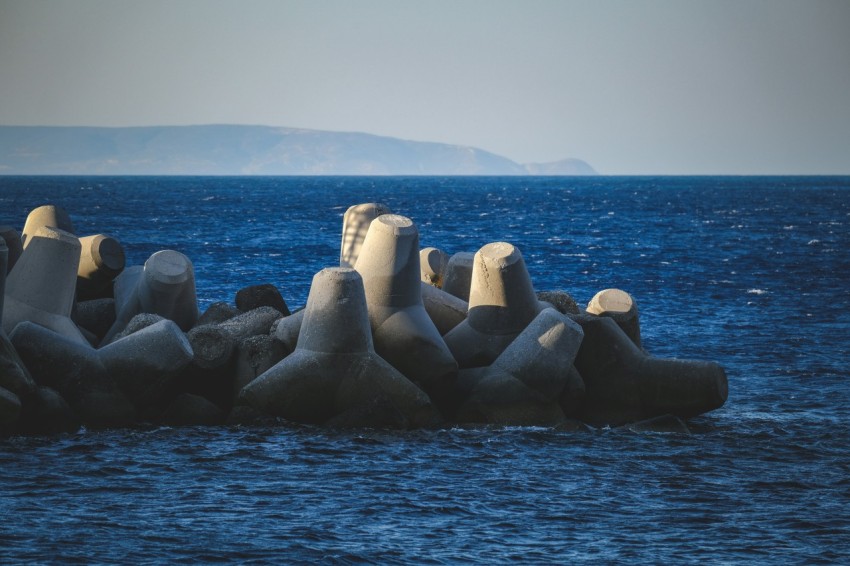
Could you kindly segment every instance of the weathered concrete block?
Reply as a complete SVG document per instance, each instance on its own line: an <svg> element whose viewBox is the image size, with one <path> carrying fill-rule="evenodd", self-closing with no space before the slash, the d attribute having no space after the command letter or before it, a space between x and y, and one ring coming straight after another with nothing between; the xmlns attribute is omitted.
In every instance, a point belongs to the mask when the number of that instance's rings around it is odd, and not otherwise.
<svg viewBox="0 0 850 566"><path fill-rule="evenodd" d="M276 309L269 306L263 306L243 313L218 324L217 326L229 334L236 340L240 340L251 336L269 334L273 323L284 316Z"/></svg>
<svg viewBox="0 0 850 566"><path fill-rule="evenodd" d="M214 403L224 411L229 411L234 397L233 390L236 347L236 339L219 325L196 326L186 334L194 354L194 359L185 369L180 379L181 384L179 388L186 392L201 396Z"/></svg>
<svg viewBox="0 0 850 566"><path fill-rule="evenodd" d="M362 277L376 352L394 367L429 394L435 402L450 390L457 373L457 364L439 332L425 310L422 298L422 285L420 279L418 230L410 218L386 213L372 222L362 246L355 268Z"/></svg>
<svg viewBox="0 0 850 566"><path fill-rule="evenodd" d="M422 282L421 291L423 305L429 317L436 327L439 333L443 336L467 318L468 303L457 297L428 284Z"/></svg>
<svg viewBox="0 0 850 566"><path fill-rule="evenodd" d="M509 243L498 242L484 245L475 255L470 293L469 309L467 319L459 324L445 336L445 341L461 368L490 365L527 326L545 306L537 300L525 263L519 250Z"/></svg>
<svg viewBox="0 0 850 566"><path fill-rule="evenodd" d="M594 425L619 425L643 420L665 414L671 414L681 418L689 418L719 408L725 403L728 393L727 377L722 367L713 362L692 360L662 359L649 356L635 345L612 318L590 315L580 315L574 318L583 328L585 335L575 361L575 366L585 382L586 394L581 416L582 420Z"/></svg>
<svg viewBox="0 0 850 566"><path fill-rule="evenodd" d="M139 313L131 318L123 330L114 336L112 341L114 342L150 326L151 326L166 319L159 315L147 313Z"/></svg>
<svg viewBox="0 0 850 566"><path fill-rule="evenodd" d="M437 288L442 288L443 277L448 263L449 257L445 252L433 247L426 247L420 251L420 273L422 282Z"/></svg>
<svg viewBox="0 0 850 566"><path fill-rule="evenodd" d="M597 293L591 300L586 308L586 312L599 316L604 316L612 318L638 348L642 348L639 317L636 303L631 295L621 289L606 289Z"/></svg>
<svg viewBox="0 0 850 566"><path fill-rule="evenodd" d="M568 293L564 291L542 291L537 293L537 300L551 304L554 308L563 314L579 314L580 310L574 298Z"/></svg>
<svg viewBox="0 0 850 566"><path fill-rule="evenodd" d="M458 419L464 422L477 422L508 425L542 425L555 426L567 418L561 407L560 398L566 388L573 390L582 388L582 383L569 383L577 375L570 371L583 336L582 328L564 315L549 307L543 310L490 366L477 374L468 374L467 379L475 379L469 395L458 411Z"/></svg>
<svg viewBox="0 0 850 566"><path fill-rule="evenodd" d="M340 260L340 267L353 267L357 260L371 222L378 217L391 212L387 206L379 203L364 203L349 207L344 215L343 220Z"/></svg>
<svg viewBox="0 0 850 566"><path fill-rule="evenodd" d="M181 372L193 360L193 352L187 337L172 320L162 320L154 324L113 342L97 351L99 359L124 393L136 407L142 410L162 401L163 396L170 391Z"/></svg>
<svg viewBox="0 0 850 566"><path fill-rule="evenodd" d="M475 254L470 252L458 252L451 256L447 263L443 279L442 290L467 302L469 301L472 277L472 273Z"/></svg>
<svg viewBox="0 0 850 566"><path fill-rule="evenodd" d="M132 423L136 415L134 409L99 359L97 351L87 344L82 345L40 325L26 321L17 325L10 339L33 378L39 385L53 388L63 397L80 420L89 426L120 426Z"/></svg>
<svg viewBox="0 0 850 566"><path fill-rule="evenodd" d="M43 205L31 211L27 216L21 236L22 248L25 249L30 245L31 240L41 228L48 227L58 229L74 235L75 231L70 217L64 209L55 205Z"/></svg>
<svg viewBox="0 0 850 566"><path fill-rule="evenodd" d="M303 309L274 322L270 330L270 334L288 351L293 351L296 347L302 324L305 312Z"/></svg>
<svg viewBox="0 0 850 566"><path fill-rule="evenodd" d="M125 256L123 248L115 238L101 234L80 238L81 248L81 253L76 285L78 301L107 297L112 294L112 282L123 270L125 266Z"/></svg>
<svg viewBox="0 0 850 566"><path fill-rule="evenodd" d="M88 343L70 317L73 305L80 251L80 241L70 233L48 227L42 227L30 237L25 250L14 269L9 275L6 281L5 303L3 313L3 328L7 334L11 333L15 326L22 321L31 321L51 329L81 344Z"/></svg>
<svg viewBox="0 0 850 566"><path fill-rule="evenodd" d="M239 341L236 350L236 363L234 372L233 397L235 398L242 388L279 362L294 350L294 344L292 349L287 348L282 342L269 335L258 335L248 337Z"/></svg>
<svg viewBox="0 0 850 566"><path fill-rule="evenodd" d="M290 312L288 307L277 287L269 283L243 287L236 293L235 300L236 307L243 312L247 312L262 307L271 307L275 309L284 316L288 316Z"/></svg>
<svg viewBox="0 0 850 566"><path fill-rule="evenodd" d="M80 327L90 332L97 338L97 342L99 343L114 323L116 319L115 302L114 298L101 298L77 302L72 313L72 320Z"/></svg>
<svg viewBox="0 0 850 566"><path fill-rule="evenodd" d="M32 394L35 390L37 386L35 382L14 347L5 333L0 328L0 387L7 389L22 399Z"/></svg>
<svg viewBox="0 0 850 566"><path fill-rule="evenodd" d="M378 397L383 398L403 416L407 426L415 427L433 423L439 419L439 415L425 394L374 352L362 279L355 270L344 268L329 268L315 274L308 299L301 331L295 351L245 386L239 396L238 405L246 405L264 413L297 422L324 423L342 414L349 413L357 407L366 407ZM349 425L360 425L355 419L345 421Z"/></svg>
<svg viewBox="0 0 850 566"><path fill-rule="evenodd" d="M146 262L140 275L135 269L129 269L128 282L122 276L115 282L115 294L117 314L116 322L103 339L102 345L108 344L127 324L132 317L140 313L156 314L173 321L184 331L191 329L199 318L199 312L195 286L194 271L191 261L182 253L172 250L163 250L153 254ZM135 280L135 285L129 293L125 286Z"/></svg>
<svg viewBox="0 0 850 566"><path fill-rule="evenodd" d="M4 242L8 252L8 257L5 272L7 275L12 270L23 251L20 233L14 228L10 226L4 225L0 227L0 236Z"/></svg>
<svg viewBox="0 0 850 566"><path fill-rule="evenodd" d="M195 327L210 324L217 324L238 316L241 312L239 309L223 301L211 303L195 324Z"/></svg>

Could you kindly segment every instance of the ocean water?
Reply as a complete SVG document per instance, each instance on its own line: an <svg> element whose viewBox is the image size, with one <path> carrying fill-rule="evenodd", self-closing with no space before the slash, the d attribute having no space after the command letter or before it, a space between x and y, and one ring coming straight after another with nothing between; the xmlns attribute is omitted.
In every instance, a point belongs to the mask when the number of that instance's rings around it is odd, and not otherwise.
<svg viewBox="0 0 850 566"><path fill-rule="evenodd" d="M337 263L342 214L353 203L380 201L417 222L423 244L451 252L474 251L490 241L509 241L521 249L537 290L566 289L581 305L605 287L629 290L639 305L644 346L656 356L716 360L726 368L730 395L725 407L688 422L692 433L644 433L607 429L570 432L541 428L457 428L434 431L330 431L309 427L195 427L91 431L47 437L0 438L0 563L520 563L848 563L850 552L850 177L312 178L0 177L0 222L21 228L27 212L40 204L55 203L69 210L79 235L105 233L121 240L131 264L142 264L153 251L176 248L194 260L200 305L233 298L242 286L268 282L278 285L291 308L304 304L313 273Z"/></svg>

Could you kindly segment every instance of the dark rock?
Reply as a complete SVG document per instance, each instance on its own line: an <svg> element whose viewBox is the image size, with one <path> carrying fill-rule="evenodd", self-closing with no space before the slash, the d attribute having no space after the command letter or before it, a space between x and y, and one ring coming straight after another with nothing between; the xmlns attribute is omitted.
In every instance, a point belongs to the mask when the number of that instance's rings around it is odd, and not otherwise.
<svg viewBox="0 0 850 566"><path fill-rule="evenodd" d="M82 423L78 417L63 397L50 387L38 387L32 395L25 400L21 417L18 426L18 432L43 435L75 432L80 429Z"/></svg>

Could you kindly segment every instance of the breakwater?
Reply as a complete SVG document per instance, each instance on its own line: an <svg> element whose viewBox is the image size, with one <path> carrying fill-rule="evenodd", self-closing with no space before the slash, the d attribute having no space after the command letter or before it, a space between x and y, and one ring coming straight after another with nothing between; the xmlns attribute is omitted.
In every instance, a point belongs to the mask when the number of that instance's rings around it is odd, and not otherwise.
<svg viewBox="0 0 850 566"><path fill-rule="evenodd" d="M648 427L687 427L680 421L723 406L729 393L725 371L715 362L656 358L643 351L637 303L629 293L615 288L601 290L581 309L566 291L536 292L520 249L509 242L492 242L475 251L448 255L436 248L420 248L417 224L377 202L350 206L342 219L339 267L324 268L314 276L305 308L293 314L275 285L253 284L239 290L233 303L217 300L200 313L192 259L175 250L158 250L139 266L126 266L122 246L113 235L76 236L69 212L52 204L31 210L20 233L12 226L3 226L5 291L0 419L8 432L44 432L150 423L177 425L266 422L270 419L342 427L434 428L457 423L565 427L627 425L649 420Z"/></svg>

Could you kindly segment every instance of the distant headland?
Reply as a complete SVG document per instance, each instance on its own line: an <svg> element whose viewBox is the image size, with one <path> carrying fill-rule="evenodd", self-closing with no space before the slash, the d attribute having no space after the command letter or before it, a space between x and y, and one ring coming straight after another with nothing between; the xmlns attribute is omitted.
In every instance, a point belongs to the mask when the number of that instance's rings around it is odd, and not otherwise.
<svg viewBox="0 0 850 566"><path fill-rule="evenodd" d="M279 127L244 125L201 125L193 126L105 127L0 126L0 175L358 175L597 175L596 171L584 161L572 158L546 163L521 164L504 157L473 147L407 140L363 133L337 132Z"/></svg>

